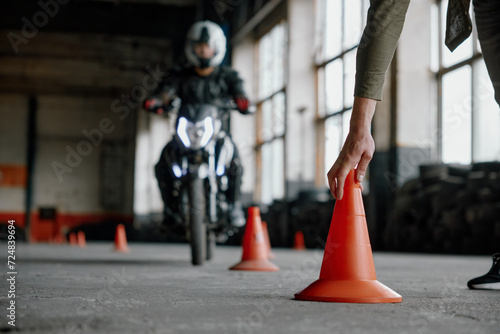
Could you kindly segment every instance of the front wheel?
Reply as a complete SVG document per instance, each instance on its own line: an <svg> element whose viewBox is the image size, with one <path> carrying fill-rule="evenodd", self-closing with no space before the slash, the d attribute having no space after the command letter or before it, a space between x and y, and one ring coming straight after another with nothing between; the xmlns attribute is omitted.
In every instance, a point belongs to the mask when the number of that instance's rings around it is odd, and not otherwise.
<svg viewBox="0 0 500 334"><path fill-rule="evenodd" d="M215 235L213 231L209 231L207 232L206 249L206 260L210 260L212 259L216 243L216 239Z"/></svg>
<svg viewBox="0 0 500 334"><path fill-rule="evenodd" d="M206 237L207 239L206 224L204 223L206 212L205 197L203 183L203 179L195 178L190 182L188 194L189 198L189 217L190 239L192 258L192 265L201 265L206 257L207 246Z"/></svg>

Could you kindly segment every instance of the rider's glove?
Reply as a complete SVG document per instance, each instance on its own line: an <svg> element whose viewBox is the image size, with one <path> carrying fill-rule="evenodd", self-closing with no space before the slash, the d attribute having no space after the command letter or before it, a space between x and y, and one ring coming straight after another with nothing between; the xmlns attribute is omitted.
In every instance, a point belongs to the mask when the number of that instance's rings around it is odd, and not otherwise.
<svg viewBox="0 0 500 334"><path fill-rule="evenodd" d="M144 102L143 106L145 110L149 111L154 113L161 114L164 112L163 106L163 102L159 99L155 97L153 97L144 101Z"/></svg>
<svg viewBox="0 0 500 334"><path fill-rule="evenodd" d="M237 107L238 111L243 114L248 114L249 112L248 107L249 109L249 100L244 96L241 95L237 97L236 96L235 100Z"/></svg>

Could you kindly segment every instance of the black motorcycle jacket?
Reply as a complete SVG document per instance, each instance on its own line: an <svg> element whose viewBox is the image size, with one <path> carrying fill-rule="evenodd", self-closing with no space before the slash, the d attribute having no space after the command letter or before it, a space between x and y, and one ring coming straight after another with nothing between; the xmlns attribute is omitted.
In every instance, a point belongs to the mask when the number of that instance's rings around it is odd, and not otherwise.
<svg viewBox="0 0 500 334"><path fill-rule="evenodd" d="M207 76L201 76L196 73L193 67L187 67L178 68L171 70L160 85L158 89L153 96L161 96L165 94L170 98L176 96L180 98L183 103L199 103L216 104L222 100L231 99L235 99L240 96L247 97L243 87L243 81L239 76L237 72L228 67L215 67L213 72Z"/></svg>

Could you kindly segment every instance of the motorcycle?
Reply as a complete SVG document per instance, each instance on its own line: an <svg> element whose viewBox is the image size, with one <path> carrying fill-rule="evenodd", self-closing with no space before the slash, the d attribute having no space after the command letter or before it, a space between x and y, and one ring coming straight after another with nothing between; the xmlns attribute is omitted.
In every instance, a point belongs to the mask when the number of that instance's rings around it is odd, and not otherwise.
<svg viewBox="0 0 500 334"><path fill-rule="evenodd" d="M192 265L201 265L206 260L211 259L217 241L225 241L237 231L229 225L228 208L224 192L228 189L228 177L225 172L230 166L235 149L233 144L223 129L223 123L229 115L229 111L235 109L234 105L228 102L220 105L210 104L181 104L176 118L174 139L179 143L179 151L170 163L170 168L180 184L180 192L181 204L179 214L186 228L186 235L191 247Z"/></svg>

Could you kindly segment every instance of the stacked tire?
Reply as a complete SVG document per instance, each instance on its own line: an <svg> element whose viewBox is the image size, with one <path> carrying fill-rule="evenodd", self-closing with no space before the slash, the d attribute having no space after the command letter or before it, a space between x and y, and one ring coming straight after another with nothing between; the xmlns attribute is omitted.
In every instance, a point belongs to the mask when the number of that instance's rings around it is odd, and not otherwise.
<svg viewBox="0 0 500 334"><path fill-rule="evenodd" d="M448 165L444 164L420 166L420 174L418 178L408 181L397 191L394 203L394 209L386 233L386 244L388 249L397 251L475 254L489 254L500 251L500 162L489 162L464 166L460 165Z"/></svg>
<svg viewBox="0 0 500 334"><path fill-rule="evenodd" d="M290 228L290 232L287 243L290 248L293 245L295 232L302 231L304 236L304 240L306 248L312 248L323 247L326 243L331 221L335 201L330 193L329 189L325 190L321 189L315 189L313 190L303 191L299 193L297 199L291 202L289 208L289 215L291 224Z"/></svg>

